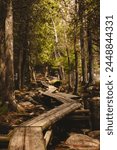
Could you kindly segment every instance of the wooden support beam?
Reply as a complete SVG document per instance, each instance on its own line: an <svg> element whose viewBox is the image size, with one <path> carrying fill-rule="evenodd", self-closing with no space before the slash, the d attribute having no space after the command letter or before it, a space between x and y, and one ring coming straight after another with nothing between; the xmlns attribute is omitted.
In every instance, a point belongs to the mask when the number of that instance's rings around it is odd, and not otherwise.
<svg viewBox="0 0 117 150"><path fill-rule="evenodd" d="M52 130L48 130L45 135L44 138L44 139L46 143L45 146L46 144L46 148L47 147L51 138L52 134Z"/></svg>
<svg viewBox="0 0 117 150"><path fill-rule="evenodd" d="M14 133L10 140L9 147L8 149L11 150L24 150L24 144L25 132L25 128L24 127L21 127L14 129Z"/></svg>
<svg viewBox="0 0 117 150"><path fill-rule="evenodd" d="M0 142L7 142L11 139L10 138L8 135L0 135Z"/></svg>

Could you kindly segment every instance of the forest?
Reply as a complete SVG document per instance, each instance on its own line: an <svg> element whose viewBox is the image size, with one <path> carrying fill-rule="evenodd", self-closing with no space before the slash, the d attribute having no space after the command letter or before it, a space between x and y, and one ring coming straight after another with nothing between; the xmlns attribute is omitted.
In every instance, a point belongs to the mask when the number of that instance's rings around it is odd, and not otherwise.
<svg viewBox="0 0 117 150"><path fill-rule="evenodd" d="M84 132L89 133L94 131L93 136L93 142L89 150L99 149L99 137L95 140L94 135L99 134L99 127L100 113L99 106L100 100L99 96L100 80L99 78L100 74L100 0L0 0L0 146L1 150L5 147L9 147L9 150L16 150L19 143L20 143L19 149L24 150L43 150L47 149L52 150L80 149L78 146L79 144L82 150L83 145L80 142L74 149L74 140L67 137L66 145L62 147L61 141L66 138L66 134L75 131L75 134L79 134L77 141L81 137L90 145L90 139L84 139L90 137L83 137L78 133ZM16 141L16 136L20 137L19 130L18 128L17 135L13 134L15 126L20 126L22 123L31 129L24 129L28 132L30 131L31 136L39 132L40 138L43 132L43 134L47 133L47 140L49 136L49 139L46 146L40 139L38 146L33 147L35 144L32 143L32 149L28 141L23 148L20 142ZM47 118L51 116L48 111L52 111L53 113L50 120L53 119L51 123L43 120L37 124L43 124L44 128L41 133L39 129L33 130L30 125L25 124L25 121L35 118L46 113ZM88 113L91 118L91 129L83 130L88 121L84 115ZM81 121L78 117L78 114L83 115ZM75 123L68 125L69 121L71 122L72 118ZM30 139L35 143L36 138ZM13 141L17 143L13 147ZM70 135L75 138L76 135ZM57 135L60 131L61 135ZM56 112L56 116L53 115ZM66 126L65 122L68 122ZM46 124L42 123L45 121ZM88 150L88 148L83 149Z"/></svg>

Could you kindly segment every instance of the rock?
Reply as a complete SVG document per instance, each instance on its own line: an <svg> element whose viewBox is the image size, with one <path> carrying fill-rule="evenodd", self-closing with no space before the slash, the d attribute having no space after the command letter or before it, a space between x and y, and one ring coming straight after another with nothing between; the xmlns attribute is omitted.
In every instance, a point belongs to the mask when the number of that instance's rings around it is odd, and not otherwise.
<svg viewBox="0 0 117 150"><path fill-rule="evenodd" d="M72 133L68 139L66 140L65 144L71 148L77 150L99 150L100 144L99 140L95 139L92 138L86 135L80 134Z"/></svg>
<svg viewBox="0 0 117 150"><path fill-rule="evenodd" d="M82 133L86 135L88 135L88 133L92 130L88 129L81 129Z"/></svg>
<svg viewBox="0 0 117 150"><path fill-rule="evenodd" d="M14 92L17 96L17 94L21 94L22 93L18 90L15 90Z"/></svg>
<svg viewBox="0 0 117 150"><path fill-rule="evenodd" d="M23 93L21 91L17 90L15 90L14 95L15 93L15 97L17 100L21 100L23 97Z"/></svg>
<svg viewBox="0 0 117 150"><path fill-rule="evenodd" d="M35 107L35 105L30 102L26 101L27 102L20 102L19 104L27 111L33 110Z"/></svg>
<svg viewBox="0 0 117 150"><path fill-rule="evenodd" d="M100 130L94 130L96 131L92 131L88 133L88 137L89 135L91 137L99 140L100 138Z"/></svg>
<svg viewBox="0 0 117 150"><path fill-rule="evenodd" d="M28 101L30 99L29 95L25 95L24 98L25 101Z"/></svg>

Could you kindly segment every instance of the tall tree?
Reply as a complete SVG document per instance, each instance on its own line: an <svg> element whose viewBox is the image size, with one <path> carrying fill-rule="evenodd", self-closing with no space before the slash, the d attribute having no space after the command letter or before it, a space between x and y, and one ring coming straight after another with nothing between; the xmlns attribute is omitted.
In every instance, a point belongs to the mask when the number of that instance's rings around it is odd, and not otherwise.
<svg viewBox="0 0 117 150"><path fill-rule="evenodd" d="M54 48L55 59L59 58L60 56L61 58L61 55L58 49L58 36L55 24L54 20L52 18L52 21L54 32L55 45ZM59 65L58 71L60 80L64 80L65 76L64 73L64 69L62 65L61 66Z"/></svg>
<svg viewBox="0 0 117 150"><path fill-rule="evenodd" d="M5 59L6 71L6 81L5 79L6 85L6 99L7 97L12 104L12 99L14 87L14 74L13 59L13 19L12 2L11 0L7 0L7 12L5 22L5 57L6 61Z"/></svg>
<svg viewBox="0 0 117 150"><path fill-rule="evenodd" d="M25 1L23 0L17 1L18 0L14 1L14 34L14 56L15 64L14 62L15 70L14 69L16 77L17 75L17 80L15 80L16 87L19 89L22 89L24 86L26 80L30 81L29 64L30 64L29 61L30 54L29 53L29 41L28 37L29 33L29 25L31 13L32 13L30 9L30 5L29 1Z"/></svg>
<svg viewBox="0 0 117 150"><path fill-rule="evenodd" d="M6 1L2 0L0 0L0 102L2 105L5 101L5 77L6 71L5 56L5 26L6 10Z"/></svg>
<svg viewBox="0 0 117 150"><path fill-rule="evenodd" d="M90 24L88 24L87 32L88 42L88 46L89 60L88 68L89 70L89 83L92 83L94 80L94 59L93 54L92 41L92 35L91 31Z"/></svg>
<svg viewBox="0 0 117 150"><path fill-rule="evenodd" d="M78 50L76 44L77 46L77 35L78 21L78 2L79 1L75 0L75 16L74 29L74 48L75 62L75 79L74 92L76 94L78 94Z"/></svg>
<svg viewBox="0 0 117 150"><path fill-rule="evenodd" d="M13 108L20 111L23 110L20 105L17 105L16 100L14 94L14 65L13 60L14 62L13 53L13 15L12 0L7 0L5 4L6 7L5 12L3 16L4 19L2 20L3 22L2 31L2 35L0 43L2 47L1 47L2 52L1 52L2 54L0 58L1 58L2 65L1 63L1 69L3 69L3 70L0 75L1 75L2 87L0 87L0 89L2 92L2 100L5 101L3 102L8 101Z"/></svg>
<svg viewBox="0 0 117 150"><path fill-rule="evenodd" d="M87 53L86 49L87 51L86 38L86 22L85 9L85 5L83 0L80 0L79 3L79 15L80 29L80 42L81 56L82 70L83 85L84 84L86 84L88 80L87 65Z"/></svg>

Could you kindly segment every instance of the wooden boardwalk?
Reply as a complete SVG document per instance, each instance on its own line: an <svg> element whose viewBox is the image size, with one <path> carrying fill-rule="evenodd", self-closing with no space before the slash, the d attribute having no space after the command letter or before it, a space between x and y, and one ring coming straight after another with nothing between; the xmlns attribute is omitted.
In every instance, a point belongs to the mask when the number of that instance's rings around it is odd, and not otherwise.
<svg viewBox="0 0 117 150"><path fill-rule="evenodd" d="M62 102L62 104L51 110L30 120L23 123L19 126L14 129L13 134L10 140L9 145L9 150L45 150L47 149L47 145L49 142L50 135L51 133L49 130L50 126L52 129L52 127L56 122L65 117L65 116L78 109L80 109L81 105L81 104L71 99L71 97L69 98L70 95L66 97L62 96L59 94L57 95L56 93L44 92L46 93L41 93L45 96L47 96Z"/></svg>

